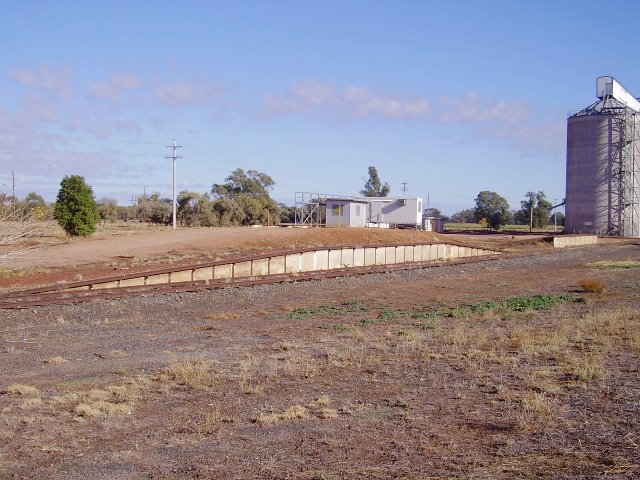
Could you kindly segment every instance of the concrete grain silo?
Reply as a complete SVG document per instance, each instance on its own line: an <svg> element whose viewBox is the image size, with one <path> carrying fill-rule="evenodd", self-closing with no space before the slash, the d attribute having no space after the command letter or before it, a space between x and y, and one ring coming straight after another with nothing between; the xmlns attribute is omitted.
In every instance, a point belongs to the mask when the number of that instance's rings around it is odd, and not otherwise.
<svg viewBox="0 0 640 480"><path fill-rule="evenodd" d="M640 102L612 77L598 77L597 82L598 101L568 118L567 133L566 211L565 228L566 233L579 233L640 237Z"/></svg>

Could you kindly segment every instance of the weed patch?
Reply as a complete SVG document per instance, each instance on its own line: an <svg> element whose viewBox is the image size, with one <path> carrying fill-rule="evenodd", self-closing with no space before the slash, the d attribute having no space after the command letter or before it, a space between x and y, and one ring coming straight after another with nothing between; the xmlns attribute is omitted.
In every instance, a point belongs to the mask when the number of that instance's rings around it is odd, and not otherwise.
<svg viewBox="0 0 640 480"><path fill-rule="evenodd" d="M339 306L325 305L317 307L308 307L295 309L288 314L289 318L297 320L321 316L337 316L350 314L354 315L362 314L370 311L370 308L364 306L363 302L351 300L353 301L348 301Z"/></svg>

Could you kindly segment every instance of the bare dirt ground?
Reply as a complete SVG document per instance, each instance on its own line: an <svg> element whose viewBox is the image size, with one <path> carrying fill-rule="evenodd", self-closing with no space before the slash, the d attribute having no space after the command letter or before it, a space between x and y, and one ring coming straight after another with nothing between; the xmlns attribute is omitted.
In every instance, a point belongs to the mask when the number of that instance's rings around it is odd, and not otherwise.
<svg viewBox="0 0 640 480"><path fill-rule="evenodd" d="M636 244L614 244L563 250L533 247L524 256L472 264L282 285L144 297L0 313L0 478L60 479L298 478L307 479L370 478L638 478L640 474L640 249Z"/></svg>

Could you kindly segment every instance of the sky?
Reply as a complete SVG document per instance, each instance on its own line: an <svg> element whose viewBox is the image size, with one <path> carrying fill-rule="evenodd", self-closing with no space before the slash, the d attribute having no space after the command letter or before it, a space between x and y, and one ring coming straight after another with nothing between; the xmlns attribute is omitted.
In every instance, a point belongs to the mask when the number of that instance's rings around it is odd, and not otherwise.
<svg viewBox="0 0 640 480"><path fill-rule="evenodd" d="M640 96L640 70L636 37L640 3L633 1L568 1L564 0L458 1L379 0L267 1L71 1L3 0L0 32L0 192L11 193L14 174L16 195L21 198L33 191L53 202L64 175L83 175L97 197L112 197L125 206L143 192L172 196L171 144L175 138L178 148L177 189L205 193L239 167L268 173L275 181L272 197L292 205L297 191L358 196L371 165L391 185L391 196L407 195L428 198L429 205L449 214L471 206L481 190L497 191L516 209L527 191L544 191L551 201L565 197L566 115L596 101L596 77L611 74L636 96Z"/></svg>

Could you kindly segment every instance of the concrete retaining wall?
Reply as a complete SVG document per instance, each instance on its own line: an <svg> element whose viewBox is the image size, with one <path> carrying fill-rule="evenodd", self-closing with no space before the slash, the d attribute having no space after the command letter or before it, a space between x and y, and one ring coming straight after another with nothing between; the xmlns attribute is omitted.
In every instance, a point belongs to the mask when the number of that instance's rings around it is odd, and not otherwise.
<svg viewBox="0 0 640 480"><path fill-rule="evenodd" d="M597 236L593 235L586 235L582 236L571 236L553 237L553 246L556 248L562 248L576 246L589 245L597 243Z"/></svg>
<svg viewBox="0 0 640 480"><path fill-rule="evenodd" d="M196 281L226 280L273 275L291 274L349 268L430 262L499 254L499 252L478 248L438 243L430 244L359 247L343 247L312 249L261 256L249 257L227 262L221 261L206 265L199 265L179 270L162 270L145 273L123 275L119 278L114 277L74 283L62 287L62 289L97 289L178 283ZM554 239L554 246L569 246L595 243L597 237L558 237Z"/></svg>

